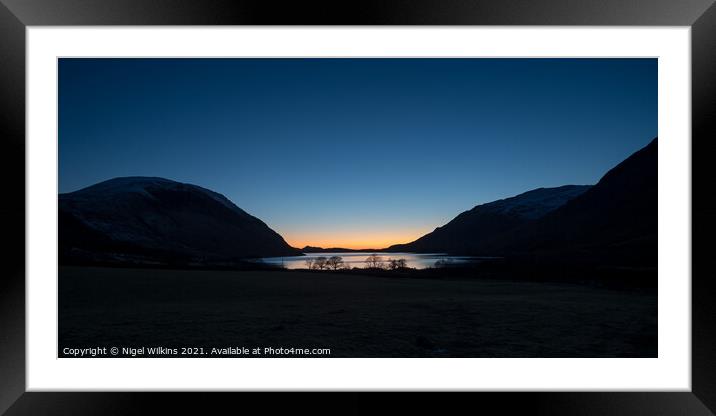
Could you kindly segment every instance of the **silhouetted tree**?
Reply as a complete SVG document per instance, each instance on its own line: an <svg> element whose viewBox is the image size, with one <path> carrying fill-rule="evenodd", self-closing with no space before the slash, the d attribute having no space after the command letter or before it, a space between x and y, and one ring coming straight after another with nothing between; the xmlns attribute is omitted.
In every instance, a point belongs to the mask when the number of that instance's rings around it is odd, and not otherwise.
<svg viewBox="0 0 716 416"><path fill-rule="evenodd" d="M305 260L305 263L307 267L309 270L314 268L314 260L313 258L309 258Z"/></svg>
<svg viewBox="0 0 716 416"><path fill-rule="evenodd" d="M383 268L384 266L383 260L382 257L381 257L376 254L372 254L366 258L365 262L367 266L367 268Z"/></svg>
<svg viewBox="0 0 716 416"><path fill-rule="evenodd" d="M388 262L388 266L391 270L395 270L405 268L407 267L407 263L405 259L401 258L402 259L389 259Z"/></svg>
<svg viewBox="0 0 716 416"><path fill-rule="evenodd" d="M338 256L331 256L326 262L326 266L328 269L337 270L343 267L344 263L342 257Z"/></svg>
<svg viewBox="0 0 716 416"><path fill-rule="evenodd" d="M327 265L327 258L322 256L315 258L313 265L314 265L314 269L318 269L321 270L326 269Z"/></svg>

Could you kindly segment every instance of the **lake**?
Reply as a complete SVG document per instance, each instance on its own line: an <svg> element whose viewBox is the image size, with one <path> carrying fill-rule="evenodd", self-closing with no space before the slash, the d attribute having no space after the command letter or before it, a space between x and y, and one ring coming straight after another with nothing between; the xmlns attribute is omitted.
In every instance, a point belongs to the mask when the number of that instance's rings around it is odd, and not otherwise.
<svg viewBox="0 0 716 416"><path fill-rule="evenodd" d="M376 254L381 258L383 262L387 263L389 259L406 259L407 267L421 269L435 267L435 263L440 260L446 261L451 265L473 262L485 257L454 256L438 253L409 253L405 252L399 253L375 252L326 252L324 253L307 253L303 256L271 257L256 260L272 265L282 266L288 269L307 269L306 260L321 257L329 258L332 256L338 256L342 257L344 263L352 268L355 267L362 268L366 267L365 259L372 254Z"/></svg>

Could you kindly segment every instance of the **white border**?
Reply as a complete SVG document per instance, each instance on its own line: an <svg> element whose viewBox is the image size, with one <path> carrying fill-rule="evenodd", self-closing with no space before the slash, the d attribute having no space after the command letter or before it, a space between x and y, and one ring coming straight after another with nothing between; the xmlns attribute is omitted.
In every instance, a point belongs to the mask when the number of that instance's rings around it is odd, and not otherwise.
<svg viewBox="0 0 716 416"><path fill-rule="evenodd" d="M343 390L415 390L437 389L474 390L655 390L690 391L690 228L690 31L689 27L653 28L508 27L470 28L347 28L161 27L87 27L81 28L27 27L27 390L32 391L61 390ZM659 299L658 328L659 358L646 359L182 359L56 359L56 292L56 211L57 205L56 58L62 56L214 56L330 56L441 57L445 56L514 57L659 57Z"/></svg>

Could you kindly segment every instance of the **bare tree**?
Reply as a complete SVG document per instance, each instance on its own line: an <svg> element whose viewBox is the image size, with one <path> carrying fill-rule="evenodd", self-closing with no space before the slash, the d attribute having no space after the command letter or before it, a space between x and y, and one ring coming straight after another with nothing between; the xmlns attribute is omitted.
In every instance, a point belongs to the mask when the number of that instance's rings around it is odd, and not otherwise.
<svg viewBox="0 0 716 416"><path fill-rule="evenodd" d="M328 269L337 270L343 267L344 263L342 257L338 256L331 256L326 262L326 266Z"/></svg>
<svg viewBox="0 0 716 416"><path fill-rule="evenodd" d="M309 270L314 268L314 259L312 258L307 258L305 261L306 266Z"/></svg>
<svg viewBox="0 0 716 416"><path fill-rule="evenodd" d="M371 254L371 255L367 257L365 261L367 269L368 268L384 268L384 265L382 257L381 257L376 254Z"/></svg>
<svg viewBox="0 0 716 416"><path fill-rule="evenodd" d="M324 270L327 266L327 258L323 256L322 256L315 258L313 265L314 265L314 269Z"/></svg>
<svg viewBox="0 0 716 416"><path fill-rule="evenodd" d="M388 266L391 270L395 270L402 269L407 267L407 263L405 259L401 258L402 259L389 259L388 262Z"/></svg>

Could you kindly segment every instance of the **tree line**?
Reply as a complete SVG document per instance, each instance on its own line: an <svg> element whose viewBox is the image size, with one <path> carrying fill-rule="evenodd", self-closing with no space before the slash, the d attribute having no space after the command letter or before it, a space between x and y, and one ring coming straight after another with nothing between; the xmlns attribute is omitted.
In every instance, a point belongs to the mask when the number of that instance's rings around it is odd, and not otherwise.
<svg viewBox="0 0 716 416"><path fill-rule="evenodd" d="M350 270L351 268L343 259L341 256L332 256L330 257L320 256L313 258L309 258L305 260L307 268L311 270ZM404 258L394 259L390 258L386 260L376 254L372 254L364 260L365 268L370 269L380 269L395 270L407 268L407 262Z"/></svg>

